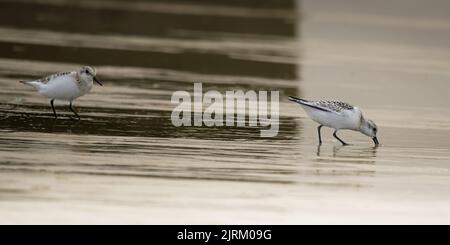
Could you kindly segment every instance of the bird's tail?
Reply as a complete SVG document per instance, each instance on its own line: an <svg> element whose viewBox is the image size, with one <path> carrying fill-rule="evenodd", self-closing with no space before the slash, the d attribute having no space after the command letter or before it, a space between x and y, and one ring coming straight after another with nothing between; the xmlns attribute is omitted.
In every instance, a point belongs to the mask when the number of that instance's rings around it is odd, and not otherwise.
<svg viewBox="0 0 450 245"><path fill-rule="evenodd" d="M40 87L40 83L33 81L21 81L23 80L19 81L20 83L28 85L36 89L39 89Z"/></svg>
<svg viewBox="0 0 450 245"><path fill-rule="evenodd" d="M288 100L289 98L289 100L300 104L304 104L308 102L308 101L303 99L291 96L289 96Z"/></svg>

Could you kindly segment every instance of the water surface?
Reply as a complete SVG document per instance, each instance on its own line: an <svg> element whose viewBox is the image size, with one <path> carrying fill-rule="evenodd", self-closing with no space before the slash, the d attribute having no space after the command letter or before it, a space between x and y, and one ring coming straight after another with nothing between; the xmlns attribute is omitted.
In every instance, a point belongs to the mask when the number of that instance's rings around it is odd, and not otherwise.
<svg viewBox="0 0 450 245"><path fill-rule="evenodd" d="M450 27L449 4L443 1L412 4L407 1L379 3L342 1L338 4L331 1L126 1L105 0L87 1L43 0L22 0L0 2L0 187L0 224L40 223L216 224L407 223L450 223L450 114L447 93L449 89ZM170 122L172 92L179 90L193 91L193 82L203 82L203 90L280 90L280 132L275 138L260 138L260 127L174 127ZM332 138L330 129L323 129L324 144L318 148L316 126L298 106L287 101L288 94L315 99L340 99L357 105L379 125L381 147L375 148L369 138L354 132L339 132L352 146L342 147ZM67 105L61 101L56 104L60 119L54 120L48 100L16 81L36 78L53 72L71 70L87 64L95 66L104 87L94 86L92 92L76 101L75 106L83 118L79 122L70 120Z"/></svg>

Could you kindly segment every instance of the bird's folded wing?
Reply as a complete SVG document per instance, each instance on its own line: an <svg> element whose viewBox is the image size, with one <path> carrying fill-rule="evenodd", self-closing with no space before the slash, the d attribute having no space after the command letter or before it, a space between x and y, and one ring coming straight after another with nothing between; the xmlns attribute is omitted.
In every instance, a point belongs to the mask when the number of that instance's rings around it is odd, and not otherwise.
<svg viewBox="0 0 450 245"><path fill-rule="evenodd" d="M352 110L355 108L347 103L338 101L316 101L315 100L314 105L324 108L328 108L327 109L337 113L348 110Z"/></svg>
<svg viewBox="0 0 450 245"><path fill-rule="evenodd" d="M338 112L334 110L333 110L330 108L326 107L314 102L305 102L307 103L302 103L302 104L313 108L319 110L327 112L336 113Z"/></svg>
<svg viewBox="0 0 450 245"><path fill-rule="evenodd" d="M303 105L316 109L322 111L336 113L336 111L332 110L331 109L321 105L316 102L309 101L302 99L291 96L290 95L289 100L300 104Z"/></svg>
<svg viewBox="0 0 450 245"><path fill-rule="evenodd" d="M36 80L36 82L39 82L45 84L56 78L69 75L76 75L76 72L61 72L59 73L53 74L43 78Z"/></svg>

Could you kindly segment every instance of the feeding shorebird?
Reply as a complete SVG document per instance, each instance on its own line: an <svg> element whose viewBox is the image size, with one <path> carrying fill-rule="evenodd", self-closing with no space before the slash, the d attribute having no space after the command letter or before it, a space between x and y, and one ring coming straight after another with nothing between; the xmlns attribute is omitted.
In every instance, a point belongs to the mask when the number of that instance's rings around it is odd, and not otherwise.
<svg viewBox="0 0 450 245"><path fill-rule="evenodd" d="M337 131L341 129L346 129L358 131L372 138L372 139L376 146L380 144L376 136L378 130L376 124L372 121L364 118L360 109L343 102L335 101L310 101L290 96L289 100L300 104L311 119L321 125L318 126L319 146L322 142L321 137L321 128L325 126L336 129L332 135L344 145L348 145L336 135Z"/></svg>
<svg viewBox="0 0 450 245"><path fill-rule="evenodd" d="M50 102L56 120L57 116L54 106L54 101L57 100L70 101L69 109L74 113L79 121L80 117L72 107L72 102L79 97L85 95L92 89L93 81L97 82L99 85L104 86L95 78L96 72L92 67L85 66L76 71L56 73L40 79L31 81L19 81L35 88L39 93L46 97L51 99Z"/></svg>

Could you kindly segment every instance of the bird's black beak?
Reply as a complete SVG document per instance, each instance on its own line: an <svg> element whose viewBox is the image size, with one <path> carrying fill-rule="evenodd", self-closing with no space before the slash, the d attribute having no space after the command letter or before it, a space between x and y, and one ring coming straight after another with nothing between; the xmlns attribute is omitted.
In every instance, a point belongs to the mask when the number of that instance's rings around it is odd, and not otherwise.
<svg viewBox="0 0 450 245"><path fill-rule="evenodd" d="M93 77L93 80L101 86L103 86L102 83L99 82L96 78L97 77Z"/></svg>
<svg viewBox="0 0 450 245"><path fill-rule="evenodd" d="M375 136L372 138L374 143L375 143L375 146L378 146L379 144L379 142L376 136Z"/></svg>

